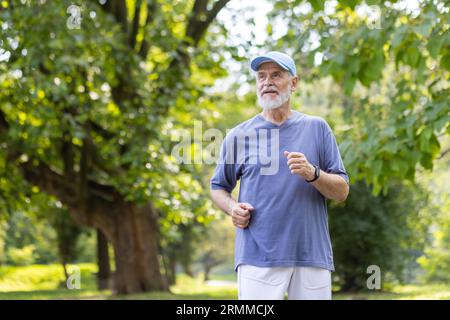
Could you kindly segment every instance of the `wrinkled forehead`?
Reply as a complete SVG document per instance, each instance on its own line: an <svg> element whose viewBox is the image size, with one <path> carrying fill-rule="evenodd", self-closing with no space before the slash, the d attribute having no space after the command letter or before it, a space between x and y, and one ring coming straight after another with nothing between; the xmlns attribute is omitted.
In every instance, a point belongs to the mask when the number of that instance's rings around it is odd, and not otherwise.
<svg viewBox="0 0 450 320"><path fill-rule="evenodd" d="M258 74L261 73L270 73L278 71L285 72L289 72L281 67L281 66L274 62L270 61L269 61L261 64L256 73Z"/></svg>

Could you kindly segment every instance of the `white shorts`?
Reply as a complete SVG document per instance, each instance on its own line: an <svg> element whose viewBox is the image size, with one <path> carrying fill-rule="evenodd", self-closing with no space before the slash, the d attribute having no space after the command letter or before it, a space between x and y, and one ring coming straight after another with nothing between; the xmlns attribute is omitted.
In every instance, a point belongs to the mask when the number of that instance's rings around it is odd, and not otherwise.
<svg viewBox="0 0 450 320"><path fill-rule="evenodd" d="M246 264L242 264L238 266L238 300L283 300L286 292L289 300L331 300L331 271L322 268L310 267L258 267Z"/></svg>

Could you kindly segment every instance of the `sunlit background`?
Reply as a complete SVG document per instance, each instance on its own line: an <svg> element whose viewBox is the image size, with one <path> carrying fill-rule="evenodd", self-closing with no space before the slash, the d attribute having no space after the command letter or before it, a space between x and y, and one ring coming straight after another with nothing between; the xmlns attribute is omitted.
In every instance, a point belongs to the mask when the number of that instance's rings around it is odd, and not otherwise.
<svg viewBox="0 0 450 320"><path fill-rule="evenodd" d="M450 117L449 113L450 21L449 1L321 1L134 0L68 1L0 1L0 299L237 299L236 276L233 270L234 228L228 216L218 210L209 199L209 182L217 155L217 142L211 141L212 128L223 133L260 112L248 59L270 50L284 51L294 57L301 82L291 101L295 110L325 118L335 133L351 184L350 195L345 203L328 202L330 228L336 271L333 275L333 299L450 299ZM370 287L371 265L381 271L381 288ZM184 140L182 155L198 161L179 164L173 150Z"/></svg>

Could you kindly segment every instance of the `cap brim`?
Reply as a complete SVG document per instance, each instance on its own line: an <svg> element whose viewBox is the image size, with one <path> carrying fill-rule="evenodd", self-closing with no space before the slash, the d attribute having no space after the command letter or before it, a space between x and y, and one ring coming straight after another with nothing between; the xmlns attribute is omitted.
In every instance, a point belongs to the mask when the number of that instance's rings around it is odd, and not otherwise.
<svg viewBox="0 0 450 320"><path fill-rule="evenodd" d="M251 69L254 71L258 71L258 69L260 66L262 64L266 62L273 62L275 63L284 69L284 70L289 71L289 68L288 68L279 62L272 58L265 56L258 56L251 61Z"/></svg>

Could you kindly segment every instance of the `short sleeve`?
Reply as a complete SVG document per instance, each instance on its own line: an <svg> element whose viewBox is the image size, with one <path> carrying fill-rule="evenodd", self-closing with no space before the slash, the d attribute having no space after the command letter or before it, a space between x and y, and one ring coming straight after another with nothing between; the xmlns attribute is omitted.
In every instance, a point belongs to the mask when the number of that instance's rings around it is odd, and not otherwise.
<svg viewBox="0 0 450 320"><path fill-rule="evenodd" d="M330 127L324 119L322 122L322 138L323 138L321 151L320 154L320 167L324 172L340 175L349 185L349 178L344 166L337 143L334 135Z"/></svg>
<svg viewBox="0 0 450 320"><path fill-rule="evenodd" d="M236 153L233 135L227 135L221 147L221 151L219 157L214 173L210 181L210 188L213 190L217 190L221 189L231 193L235 187L241 175L241 169L239 165L235 156Z"/></svg>

